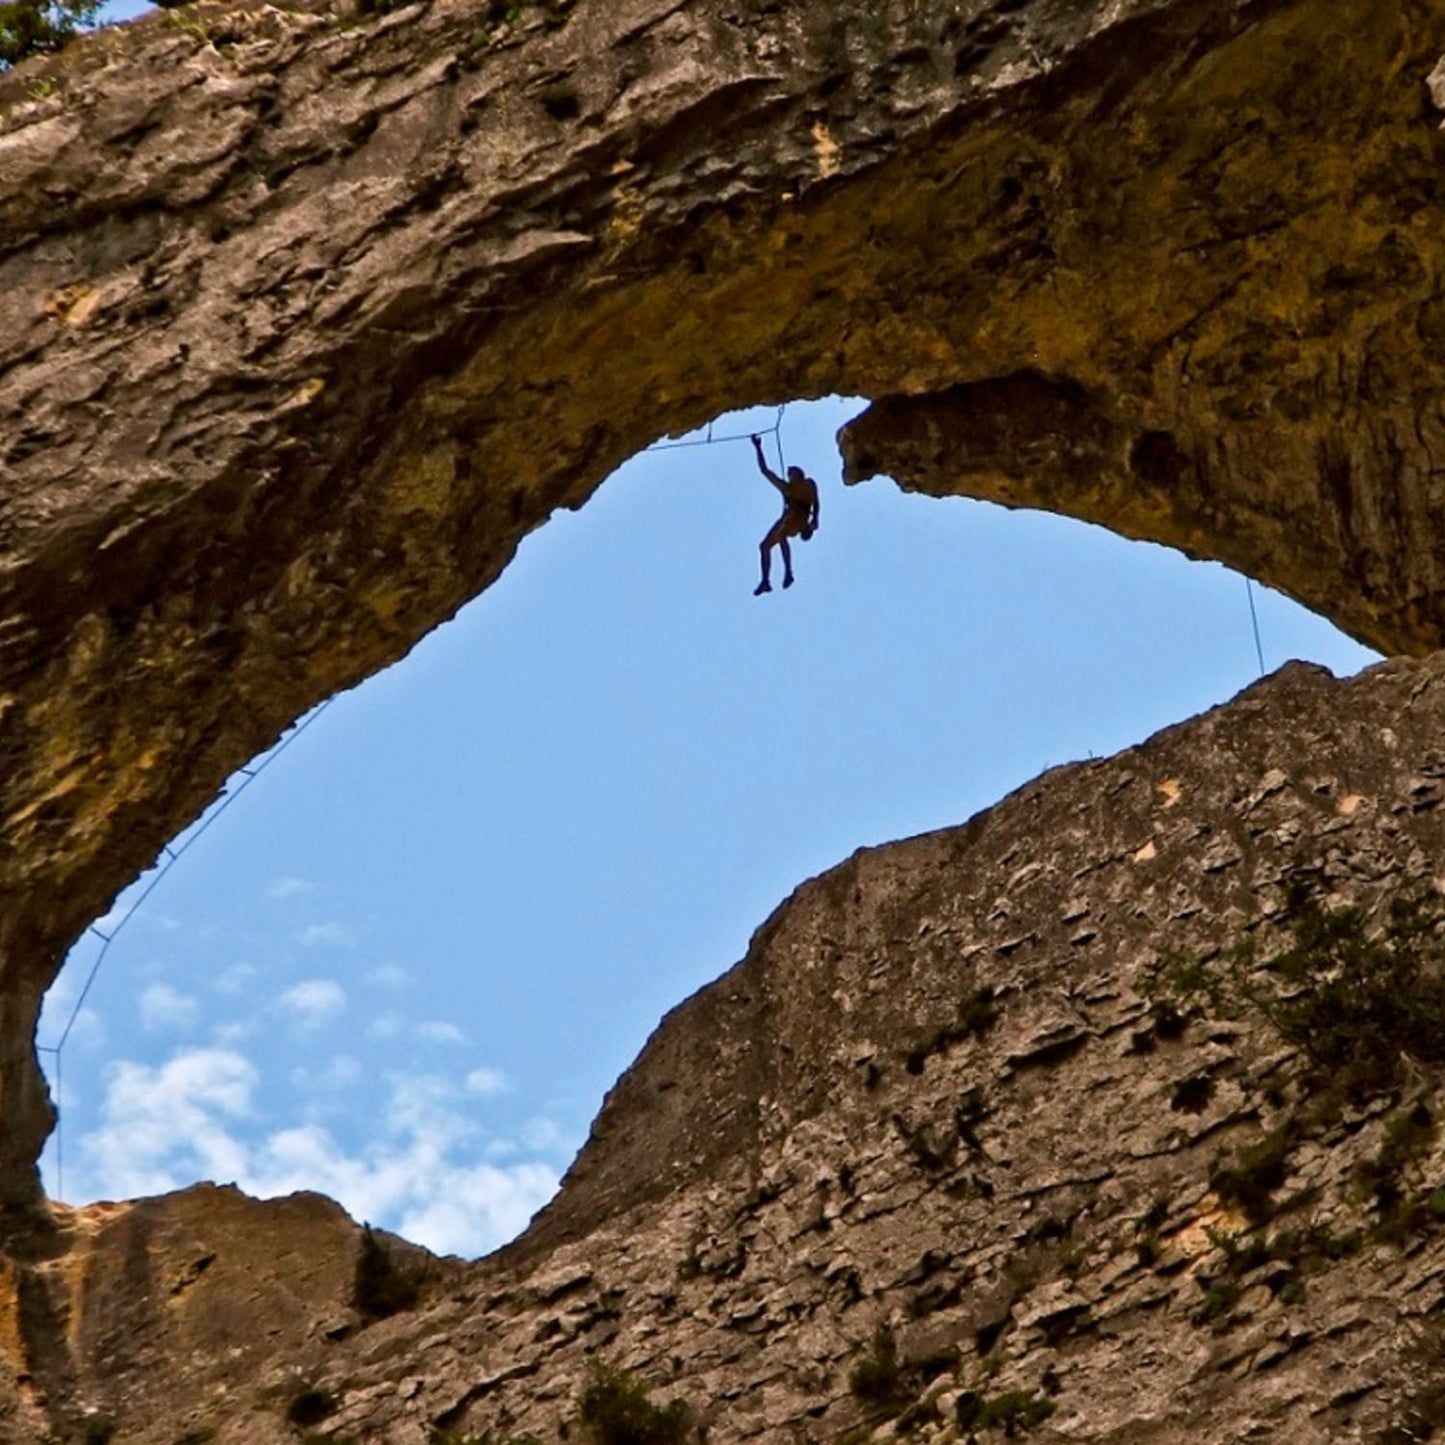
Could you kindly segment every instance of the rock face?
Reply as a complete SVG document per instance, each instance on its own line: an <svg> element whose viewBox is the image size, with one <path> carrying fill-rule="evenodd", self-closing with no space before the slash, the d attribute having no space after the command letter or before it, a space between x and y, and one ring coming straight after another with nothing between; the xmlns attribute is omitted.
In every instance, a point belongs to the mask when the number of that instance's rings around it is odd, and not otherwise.
<svg viewBox="0 0 1445 1445"><path fill-rule="evenodd" d="M12 419L0 458L0 1083L0 1202L35 1202L34 1160L51 1118L30 1045L39 998L71 940L243 762L311 704L387 663L499 573L521 537L559 505L579 506L610 469L645 442L735 405L838 391L889 399L849 444L855 475L887 463L916 484L1048 506L1246 566L1387 651L1422 652L1441 643L1438 345L1442 334L1439 72L1445 13L1420 0L964 0L942 7L892 0L859 8L704 0L558 0L506 10L491 0L406 8L370 21L315 0L299 8L206 6L147 20L0 79L0 412Z"/></svg>
<svg viewBox="0 0 1445 1445"><path fill-rule="evenodd" d="M252 1402L270 1397L281 1417L342 1336L356 1328L358 1228L334 1202L312 1193L261 1204L232 1189L203 1185L163 1198L55 1211L55 1235L41 1254L7 1261L0 1287L3 1382L0 1386L0 1438L17 1441L126 1439L142 1421L154 1438L203 1440L201 1421L224 1409L233 1392ZM399 1240L377 1235L388 1258L434 1290L443 1287L450 1266Z"/></svg>
<svg viewBox="0 0 1445 1445"><path fill-rule="evenodd" d="M498 574L527 530L584 499L634 449L732 406L847 391L876 401L844 438L848 472L1067 512L1245 567L1389 652L1425 654L1445 641L1441 518L1444 10L1426 0L889 0L852 8L739 0L458 0L369 18L316 0L294 8L193 5L0 78L0 702L0 1225L0 1425L13 1440L289 1442L316 1423L337 1442L565 1436L590 1370L605 1360L693 1403L717 1442L1017 1433L1098 1441L1421 1438L1442 1416L1440 1072L1427 1058L1373 1089L1340 1093L1270 1011L1149 996L1174 966L1254 938L1264 958L1285 943L1289 881L1303 873L1361 908L1440 881L1445 661L1395 662L1348 686L1298 668L1114 761L1054 772L964 828L865 853L797 892L733 973L674 1012L609 1099L558 1200L514 1248L471 1267L398 1256L421 1299L385 1320L355 1308L355 1228L314 1198L261 1206L216 1189L71 1214L44 1208L33 1165L52 1118L31 1048L39 1000L72 938L244 761L313 703L392 660Z"/></svg>
<svg viewBox="0 0 1445 1445"><path fill-rule="evenodd" d="M345 1258L353 1240L314 1199L258 1207L210 1189L122 1207L119 1221L70 1225L79 1243L16 1276L69 1332L32 1327L12 1365L34 1401L85 1406L115 1423L117 1442L294 1442L287 1412L303 1394L325 1398L328 1438L415 1445L433 1439L577 1439L576 1402L601 1361L697 1408L713 1442L888 1439L906 1424L922 1440L1002 1439L1006 1421L1041 1441L1411 1440L1438 1416L1445 1357L1432 1315L1445 1303L1445 1147L1439 1135L1445 1071L1427 1060L1348 1093L1258 1008L1228 1008L1153 987L1186 964L1253 938L1261 963L1285 946L1291 880L1310 877L1331 907L1358 903L1380 927L1386 901L1416 886L1439 890L1445 825L1445 653L1422 663L1390 662L1347 684L1295 664L1218 710L1111 760L1057 769L965 826L865 852L799 890L758 933L744 963L671 1013L608 1100L556 1203L506 1252L432 1277L417 1308L369 1325L347 1306ZM316 1283L283 1294L241 1266L296 1229L288 1210L320 1239L303 1250ZM258 1294L276 1337L238 1339L239 1364L196 1321L224 1320ZM134 1357L99 1322L133 1318ZM1442 1008L1438 984L1399 1001L1408 1009ZM191 1316L175 1303L211 1254Z"/></svg>

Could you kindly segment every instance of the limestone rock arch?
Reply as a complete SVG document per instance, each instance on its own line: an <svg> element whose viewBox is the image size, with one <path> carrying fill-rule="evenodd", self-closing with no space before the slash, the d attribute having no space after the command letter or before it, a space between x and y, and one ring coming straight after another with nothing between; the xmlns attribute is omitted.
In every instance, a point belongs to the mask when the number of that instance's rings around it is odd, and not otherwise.
<svg viewBox="0 0 1445 1445"><path fill-rule="evenodd" d="M293 7L204 4L108 33L0 79L0 636L0 1111L0 1200L22 1208L38 1196L34 1162L52 1118L31 1045L39 1000L73 937L240 765L313 703L390 662L499 574L521 538L558 506L577 507L616 465L647 442L735 406L844 391L880 401L844 438L851 476L889 468L906 484L1064 511L1246 568L1386 651L1424 653L1442 642L1442 227L1440 96L1445 13L1422 0L981 0L780 5L771 0L455 0L360 20L342 0Z"/></svg>

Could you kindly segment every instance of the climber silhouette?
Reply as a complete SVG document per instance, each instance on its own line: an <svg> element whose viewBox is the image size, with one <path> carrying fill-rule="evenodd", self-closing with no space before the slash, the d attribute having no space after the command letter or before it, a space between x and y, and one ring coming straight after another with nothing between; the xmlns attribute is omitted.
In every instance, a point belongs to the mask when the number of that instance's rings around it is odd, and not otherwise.
<svg viewBox="0 0 1445 1445"><path fill-rule="evenodd" d="M786 481L770 469L765 460L760 437L755 434L751 437L760 471L780 491L784 504L783 512L764 537L760 545L761 579L753 595L759 595L772 590L770 580L771 550L775 546L780 549L784 567L783 588L789 588L794 580L788 537L796 536L805 541L811 538L819 524L819 501L816 483L797 466L789 466Z"/></svg>

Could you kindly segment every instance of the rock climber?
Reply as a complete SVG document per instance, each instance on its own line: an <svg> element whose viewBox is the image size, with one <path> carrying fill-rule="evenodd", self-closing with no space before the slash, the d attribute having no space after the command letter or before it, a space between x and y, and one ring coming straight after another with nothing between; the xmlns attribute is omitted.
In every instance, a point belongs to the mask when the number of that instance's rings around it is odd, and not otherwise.
<svg viewBox="0 0 1445 1445"><path fill-rule="evenodd" d="M760 436L754 433L751 437L760 471L780 491L784 504L783 512L764 537L760 545L761 579L753 595L760 595L772 590L770 580L771 549L775 546L780 549L784 567L783 588L789 588L794 581L788 537L796 536L805 541L811 538L819 523L819 497L816 483L797 466L788 467L786 480L771 470L765 459Z"/></svg>

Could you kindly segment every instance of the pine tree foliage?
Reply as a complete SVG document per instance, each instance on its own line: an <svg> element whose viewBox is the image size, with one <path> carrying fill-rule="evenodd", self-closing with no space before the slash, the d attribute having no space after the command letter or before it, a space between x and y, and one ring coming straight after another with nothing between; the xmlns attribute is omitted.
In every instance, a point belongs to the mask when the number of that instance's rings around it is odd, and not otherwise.
<svg viewBox="0 0 1445 1445"><path fill-rule="evenodd" d="M90 27L101 7L101 0L0 0L0 69L6 69L29 57L58 51L81 30Z"/></svg>

